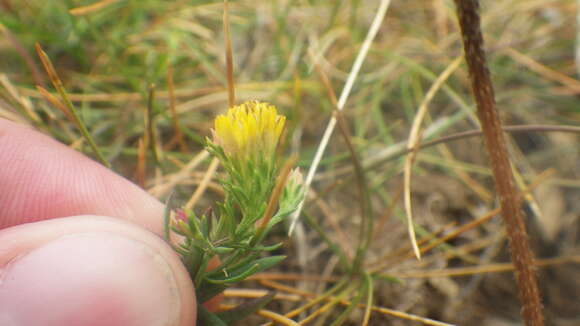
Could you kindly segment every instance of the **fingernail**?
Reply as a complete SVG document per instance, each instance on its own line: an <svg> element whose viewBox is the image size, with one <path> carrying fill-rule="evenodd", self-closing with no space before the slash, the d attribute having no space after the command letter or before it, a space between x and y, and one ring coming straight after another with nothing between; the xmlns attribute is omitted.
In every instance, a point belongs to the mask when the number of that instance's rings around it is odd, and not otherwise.
<svg viewBox="0 0 580 326"><path fill-rule="evenodd" d="M15 259L0 269L0 325L29 326L35 325L52 326L74 325L79 326L159 326L180 325L181 301L176 279L171 268L165 259L155 249L140 241L120 235L106 232L70 234L69 235L55 239Z"/></svg>

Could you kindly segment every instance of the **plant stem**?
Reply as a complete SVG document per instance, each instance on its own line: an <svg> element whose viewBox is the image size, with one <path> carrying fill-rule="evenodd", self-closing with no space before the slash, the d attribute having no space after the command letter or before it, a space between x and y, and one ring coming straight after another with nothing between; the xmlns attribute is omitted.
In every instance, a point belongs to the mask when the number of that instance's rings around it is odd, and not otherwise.
<svg viewBox="0 0 580 326"><path fill-rule="evenodd" d="M57 74L55 69L47 55L37 42L35 46L37 53L45 69L46 70L53 85L61 97L68 112L73 121L93 151L97 159L108 168L111 167L109 162L105 159L89 132L79 114L69 98L60 79Z"/></svg>
<svg viewBox="0 0 580 326"><path fill-rule="evenodd" d="M523 304L522 315L526 325L533 326L543 326L544 322L537 281L534 268L534 257L530 248L518 197L513 182L513 175L499 116L496 106L493 87L487 66L485 53L483 49L483 38L480 25L479 4L477 0L455 0L462 35L466 61L468 66L471 84L477 106L478 117L481 123L487 151L489 155L497 192L499 196L502 216L505 224L511 250L511 258L516 268L516 277L520 300Z"/></svg>

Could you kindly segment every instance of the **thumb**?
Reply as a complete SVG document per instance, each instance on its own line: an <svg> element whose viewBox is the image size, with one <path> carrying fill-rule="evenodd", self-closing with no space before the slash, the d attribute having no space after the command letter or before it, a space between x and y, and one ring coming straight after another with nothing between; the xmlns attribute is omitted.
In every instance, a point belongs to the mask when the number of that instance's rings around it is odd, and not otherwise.
<svg viewBox="0 0 580 326"><path fill-rule="evenodd" d="M162 232L163 205L151 196L132 183L85 156L32 129L0 118L0 194L0 229L28 222L75 215L95 214L123 218L159 234Z"/></svg>
<svg viewBox="0 0 580 326"><path fill-rule="evenodd" d="M166 243L152 233L123 220L96 216L76 216L20 225L0 231L0 325L11 326L24 326L33 325L56 326L70 325L81 326L105 325L112 326L166 326L195 325L196 314L193 284L176 254Z"/></svg>

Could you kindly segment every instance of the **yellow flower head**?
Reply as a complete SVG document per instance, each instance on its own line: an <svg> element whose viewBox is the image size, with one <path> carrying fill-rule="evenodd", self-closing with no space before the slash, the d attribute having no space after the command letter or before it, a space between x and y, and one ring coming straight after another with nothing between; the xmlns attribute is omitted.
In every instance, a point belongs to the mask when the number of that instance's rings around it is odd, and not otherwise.
<svg viewBox="0 0 580 326"><path fill-rule="evenodd" d="M277 114L276 107L270 104L256 101L249 101L237 106L231 107L225 115L220 115L216 118L213 133L215 143L223 148L226 154L237 159L244 159L255 158L259 155L263 155L267 157L275 152L281 134L285 125L285 117Z"/></svg>

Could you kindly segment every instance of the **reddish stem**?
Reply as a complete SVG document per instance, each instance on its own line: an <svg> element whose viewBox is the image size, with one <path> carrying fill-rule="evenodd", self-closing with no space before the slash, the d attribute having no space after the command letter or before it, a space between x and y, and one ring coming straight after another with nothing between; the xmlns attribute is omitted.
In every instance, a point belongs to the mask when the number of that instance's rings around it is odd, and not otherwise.
<svg viewBox="0 0 580 326"><path fill-rule="evenodd" d="M520 300L523 304L522 315L527 326L543 326L544 322L537 281L534 268L534 258L529 243L516 190L513 184L513 176L506 144L502 130L501 123L495 102L494 93L489 71L487 67L480 24L479 5L478 0L455 0L462 34L466 61L468 66L472 88L477 105L477 113L482 126L485 142L485 146L490 159L496 187L500 201L502 215L509 240L512 261L516 269L516 277Z"/></svg>

